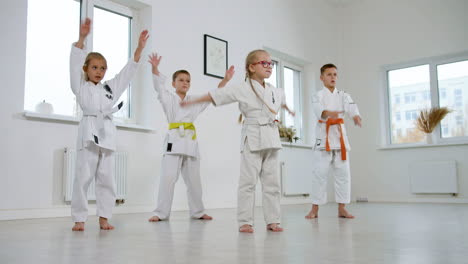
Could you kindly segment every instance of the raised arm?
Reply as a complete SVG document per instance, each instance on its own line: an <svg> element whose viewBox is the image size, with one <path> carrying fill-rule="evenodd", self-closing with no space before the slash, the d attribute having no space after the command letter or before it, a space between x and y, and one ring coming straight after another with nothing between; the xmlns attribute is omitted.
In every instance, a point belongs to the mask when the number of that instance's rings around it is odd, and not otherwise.
<svg viewBox="0 0 468 264"><path fill-rule="evenodd" d="M158 76L160 75L159 68L158 68L160 63L162 59L162 56L158 56L158 54L157 53L153 53L147 57L149 57L148 63L149 62L151 64L152 68L152 72L153 74Z"/></svg>
<svg viewBox="0 0 468 264"><path fill-rule="evenodd" d="M87 51L85 49L85 42L86 38L90 32L91 28L91 20L87 17L84 22L80 26L79 33L79 37L78 41L73 44L70 55L70 87L73 93L78 96L80 92L80 88L84 80L82 76L83 70L82 68L84 64L87 55Z"/></svg>
<svg viewBox="0 0 468 264"><path fill-rule="evenodd" d="M121 95L128 87L132 79L135 75L137 71L139 65L139 61L141 56L141 53L145 46L149 36L147 30L143 30L140 34L138 45L135 51L133 60L130 59L124 67L120 71L116 76L107 82L112 90L113 91L115 100L117 100Z"/></svg>
<svg viewBox="0 0 468 264"><path fill-rule="evenodd" d="M186 100L181 102L180 105L184 107L194 104L196 104L208 102L214 103L214 101L210 94L209 93L205 95L193 100Z"/></svg>
<svg viewBox="0 0 468 264"><path fill-rule="evenodd" d="M295 111L290 110L290 109L286 104L282 104L282 108L286 110L286 112L287 110L289 114L294 117L295 115Z"/></svg>
<svg viewBox="0 0 468 264"><path fill-rule="evenodd" d="M148 56L149 58L148 62L151 64L152 68L153 86L158 95L158 98L161 102L164 105L169 102L168 98L174 96L174 94L170 92L166 89L165 84L167 78L159 70L159 66L161 62L162 58L162 56L158 56L157 52L152 54Z"/></svg>
<svg viewBox="0 0 468 264"><path fill-rule="evenodd" d="M140 34L137 48L136 49L134 55L134 60L135 62L139 62L141 55L141 54L143 50L146 45L147 39L148 41L149 35L148 30L143 30Z"/></svg>
<svg viewBox="0 0 468 264"><path fill-rule="evenodd" d="M77 48L82 49L84 48L84 43L86 39L86 38L90 32L91 28L91 20L88 18L86 18L83 24L80 25L79 38L75 45Z"/></svg>
<svg viewBox="0 0 468 264"><path fill-rule="evenodd" d="M234 67L232 64L229 69L226 71L225 76L222 81L218 84L218 88L223 88L232 78L235 72Z"/></svg>

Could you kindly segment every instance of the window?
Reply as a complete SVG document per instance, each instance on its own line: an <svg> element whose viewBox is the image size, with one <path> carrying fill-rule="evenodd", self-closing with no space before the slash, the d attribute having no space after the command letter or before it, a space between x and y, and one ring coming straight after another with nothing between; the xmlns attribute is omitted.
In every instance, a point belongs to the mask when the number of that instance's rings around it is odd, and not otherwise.
<svg viewBox="0 0 468 264"><path fill-rule="evenodd" d="M78 117L81 111L70 88L69 69L69 55L71 46L78 38L80 20L80 12L83 17L90 17L93 22L92 32L88 36L86 44L89 50L101 52L107 60L108 68L106 73L105 80L112 78L123 67L130 57L131 44L132 10L110 1L100 0L48 0L38 1L28 0L27 40L24 109L28 111L34 111L37 103L45 101L53 105L54 114ZM113 116L123 119L130 119L131 109L130 101L131 88L118 100L124 102L124 107ZM83 7L89 7L86 11Z"/></svg>
<svg viewBox="0 0 468 264"><path fill-rule="evenodd" d="M441 88L439 87L440 94L439 96L441 100L446 99L447 97L447 89L445 88Z"/></svg>
<svg viewBox="0 0 468 264"><path fill-rule="evenodd" d="M400 112L396 112L396 113L395 117L397 121L401 121L401 113Z"/></svg>
<svg viewBox="0 0 468 264"><path fill-rule="evenodd" d="M410 104L416 102L416 99L417 93L406 93L405 96L405 104Z"/></svg>
<svg viewBox="0 0 468 264"><path fill-rule="evenodd" d="M405 119L408 121L412 121L416 120L418 116L418 112L414 110L410 111L406 111L405 114Z"/></svg>
<svg viewBox="0 0 468 264"><path fill-rule="evenodd" d="M93 11L94 17L93 23L94 27L93 44L93 49L97 51L101 51L106 58L108 65L108 69L106 73L106 79L109 79L116 75L125 65L131 56L130 47L130 42L131 24L132 18L115 12L109 11L98 6L95 6ZM129 98L131 90L131 86L122 95L117 102L124 102L122 109L114 114L115 117L119 117L123 119L131 117L130 116Z"/></svg>
<svg viewBox="0 0 468 264"><path fill-rule="evenodd" d="M418 66L393 70L387 72L389 94L391 98L395 94L404 94L404 104L402 105L390 102L390 114L395 117L397 112L404 111L405 116L404 120L396 118L391 123L391 130L394 131L401 129L406 132L405 134L391 133L391 142L395 144L402 143L424 141L424 135L413 128L415 127L414 122L417 118L419 110L426 106L430 105L430 101L416 99L422 96L420 95L429 92L430 86L429 69L429 65Z"/></svg>
<svg viewBox="0 0 468 264"><path fill-rule="evenodd" d="M447 137L449 133L448 126L449 125L442 125L442 135L443 137Z"/></svg>
<svg viewBox="0 0 468 264"><path fill-rule="evenodd" d="M441 126L447 126L447 133L442 133L442 138L453 138L468 137L468 124L467 120L468 116L468 60L458 60L458 61L447 63L437 65L437 74L439 87L443 87L446 92L446 100L441 100L439 105L447 107L454 111L441 121Z"/></svg>
<svg viewBox="0 0 468 264"><path fill-rule="evenodd" d="M79 31L80 15L80 5L79 1L67 0L50 0L38 1L28 0L27 29L26 67L25 76L25 91L24 110L35 111L35 106L39 103L44 101L52 104L54 109L54 113L64 115L73 116L77 115L77 108L75 98L70 88L69 67L69 55L72 42L77 40Z"/></svg>
<svg viewBox="0 0 468 264"><path fill-rule="evenodd" d="M400 104L400 95L394 95L394 103L396 104Z"/></svg>
<svg viewBox="0 0 468 264"><path fill-rule="evenodd" d="M427 59L425 63L413 64L415 66L391 66L387 68L385 72L387 95L388 95L386 104L388 108L387 124L389 136L389 143L394 144L425 142L426 135L415 128L415 121L418 117L421 110L434 106L447 107L454 111L443 119L435 134L438 142L449 142L443 139L466 137L468 136L467 112L468 98L466 95L468 92L468 54L449 58L435 58ZM404 104L399 104L396 98L399 94L403 95ZM404 113L404 119L399 119L398 114L403 111ZM400 133L397 131L403 131L406 133ZM388 118L394 116L393 120Z"/></svg>
<svg viewBox="0 0 468 264"><path fill-rule="evenodd" d="M284 126L288 127L293 126L296 130L296 136L300 138L299 141L303 141L302 134L303 136L302 127L302 106L301 102L302 98L301 94L302 84L302 68L296 65L292 64L286 60L276 58L272 58L275 63L271 77L265 81L273 85L284 89L286 102L289 108L295 111L296 113L295 117L291 116L283 109L279 114L279 118Z"/></svg>

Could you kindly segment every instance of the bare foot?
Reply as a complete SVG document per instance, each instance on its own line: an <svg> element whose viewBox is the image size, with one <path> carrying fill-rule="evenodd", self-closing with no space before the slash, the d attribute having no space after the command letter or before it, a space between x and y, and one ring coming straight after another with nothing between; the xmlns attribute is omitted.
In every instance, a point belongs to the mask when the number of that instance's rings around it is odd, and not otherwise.
<svg viewBox="0 0 468 264"><path fill-rule="evenodd" d="M247 224L242 225L239 229L239 232L244 233L253 233L254 231L252 226Z"/></svg>
<svg viewBox="0 0 468 264"><path fill-rule="evenodd" d="M319 206L315 204L313 204L312 207L311 211L304 217L307 219L311 219L318 218L318 216Z"/></svg>
<svg viewBox="0 0 468 264"><path fill-rule="evenodd" d="M312 210L304 217L307 219L311 219L318 218L318 212L314 212L314 210Z"/></svg>
<svg viewBox="0 0 468 264"><path fill-rule="evenodd" d="M339 209L338 217L341 218L354 219L355 217L346 210L345 209L341 209L340 211Z"/></svg>
<svg viewBox="0 0 468 264"><path fill-rule="evenodd" d="M203 215L197 219L201 220L211 220L214 218L206 214L205 214Z"/></svg>
<svg viewBox="0 0 468 264"><path fill-rule="evenodd" d="M163 220L158 217L158 216L154 216L148 219L149 222L158 222Z"/></svg>
<svg viewBox="0 0 468 264"><path fill-rule="evenodd" d="M72 231L84 231L84 224L86 223L82 222L75 222L75 225L73 226Z"/></svg>
<svg viewBox="0 0 468 264"><path fill-rule="evenodd" d="M280 225L276 223L272 223L267 225L267 229L268 231L277 232L282 232L283 230L283 228L279 226Z"/></svg>
<svg viewBox="0 0 468 264"><path fill-rule="evenodd" d="M99 224L101 229L106 230L113 230L114 228L115 227L110 224L109 225L107 218L100 217L99 220Z"/></svg>

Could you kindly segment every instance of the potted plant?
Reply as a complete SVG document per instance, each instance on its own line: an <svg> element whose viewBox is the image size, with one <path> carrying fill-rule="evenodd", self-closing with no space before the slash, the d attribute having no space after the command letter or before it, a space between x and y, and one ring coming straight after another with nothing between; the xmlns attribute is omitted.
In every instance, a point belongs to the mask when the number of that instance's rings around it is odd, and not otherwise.
<svg viewBox="0 0 468 264"><path fill-rule="evenodd" d="M436 127L446 115L453 111L445 107L434 107L430 108L421 110L419 116L416 120L416 128L422 132L426 133L426 139L428 144L433 144L433 137L432 133Z"/></svg>
<svg viewBox="0 0 468 264"><path fill-rule="evenodd" d="M295 142L299 138L295 136L296 132L296 130L294 127L290 126L291 127L286 127L281 124L278 125L280 140L284 142L288 142L292 143L294 138Z"/></svg>

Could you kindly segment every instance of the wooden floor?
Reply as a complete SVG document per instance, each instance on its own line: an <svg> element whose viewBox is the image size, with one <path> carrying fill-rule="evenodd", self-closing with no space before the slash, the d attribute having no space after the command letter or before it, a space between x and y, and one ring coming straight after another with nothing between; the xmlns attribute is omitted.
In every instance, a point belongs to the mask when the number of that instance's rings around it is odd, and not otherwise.
<svg viewBox="0 0 468 264"><path fill-rule="evenodd" d="M358 218L351 220L337 218L336 205L332 204L321 207L319 219L307 220L303 218L309 209L309 205L288 205L282 207L283 226L286 230L282 233L266 232L261 208L257 208L255 234L241 234L237 232L236 213L235 209L224 209L207 211L216 219L212 221L189 220L187 212L173 212L170 221L155 223L146 222L149 214L137 214L115 215L111 222L117 227L112 231L102 231L98 229L96 217L90 217L84 232L71 232L72 223L70 218L60 218L6 221L0 221L0 264L21 263L39 264L94 263L114 264L119 263L214 263L218 264L241 263L309 263L326 264L367 263L418 264L439 263L443 264L468 263L468 204L413 204L359 203L350 205L349 209Z"/></svg>

